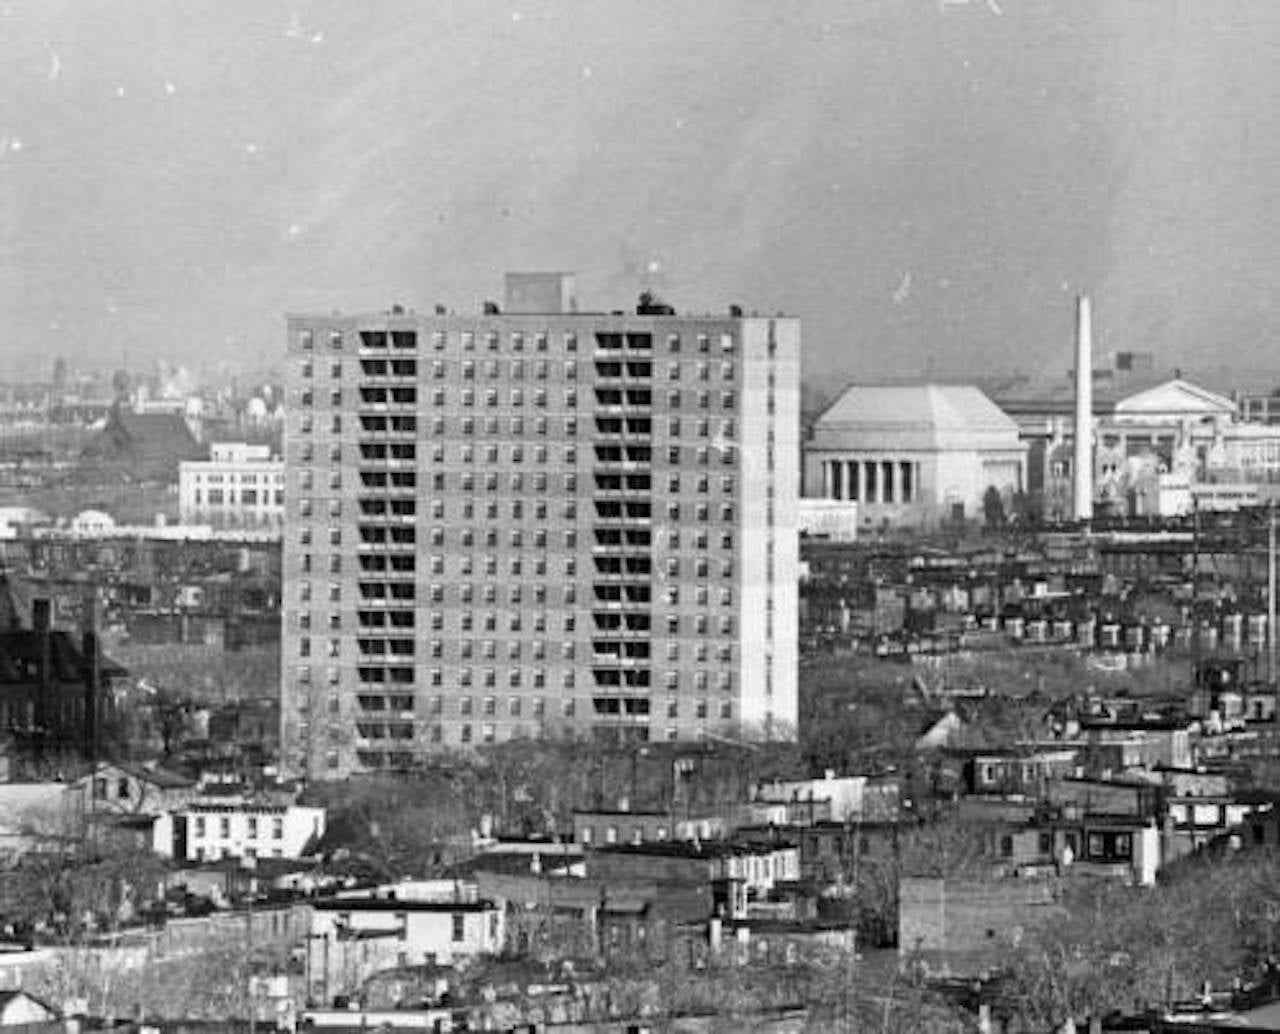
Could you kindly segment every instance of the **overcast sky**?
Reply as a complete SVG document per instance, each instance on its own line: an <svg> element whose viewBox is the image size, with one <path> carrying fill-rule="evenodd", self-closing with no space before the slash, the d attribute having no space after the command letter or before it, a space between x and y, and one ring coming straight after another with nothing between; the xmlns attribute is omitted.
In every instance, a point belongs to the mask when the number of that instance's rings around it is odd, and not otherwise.
<svg viewBox="0 0 1280 1034"><path fill-rule="evenodd" d="M649 286L682 309L788 310L805 319L806 375L830 379L1010 369L1062 373L1069 364L1073 293L1093 294L1098 349L1154 349L1163 364L1280 366L1274 296L1280 276L1280 4L1272 0L557 0L318 0L293 4L254 0L0 0L0 364L44 366L57 354L108 367L162 356L193 365L225 358L258 365L282 352L284 311L446 305L466 311L499 294L504 269L576 269L583 303L620 308Z"/></svg>

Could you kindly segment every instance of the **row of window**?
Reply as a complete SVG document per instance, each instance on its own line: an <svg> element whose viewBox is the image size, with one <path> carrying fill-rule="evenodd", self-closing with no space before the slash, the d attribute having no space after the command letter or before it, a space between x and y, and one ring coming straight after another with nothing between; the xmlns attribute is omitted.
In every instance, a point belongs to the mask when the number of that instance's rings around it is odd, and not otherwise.
<svg viewBox="0 0 1280 1034"><path fill-rule="evenodd" d="M648 603L651 596L649 577L635 574L630 582L617 581L612 577L593 586L596 599L602 603L620 602L624 599L640 603ZM417 602L418 596L416 581L406 579L385 581L362 581L357 584L360 598L367 600ZM510 557L505 572L514 579L527 575L539 577L547 576L549 566L545 556L535 556L527 572L522 557ZM724 559L716 567L695 560L692 576L699 578L711 578L714 570L722 580L733 578L732 560ZM664 586L658 596L661 600L671 606L680 602L679 586ZM298 582L299 602L310 602L313 598L313 587L308 579ZM484 558L482 574L493 577L498 576L500 568L497 558ZM575 558L564 558L561 566L565 577L576 577L579 569ZM561 590L564 604L571 605L577 602L577 585L566 585ZM328 600L335 602L342 600L342 585L335 582L328 586ZM341 573L342 565L341 557L329 557L328 566L331 573ZM461 602L470 602L472 590L465 586L458 589ZM305 559L301 565L303 574L312 573L313 565ZM702 605L702 587L695 587L695 601ZM480 572L473 568L459 570L459 575L468 576ZM721 590L723 603L726 590Z"/></svg>
<svg viewBox="0 0 1280 1034"><path fill-rule="evenodd" d="M693 576L700 579L733 577L733 561L726 559L714 565L705 557L686 559L683 564L680 557L666 557L665 563L657 565L670 578ZM648 558L596 556L594 560L596 573L610 578L627 576L646 581L652 569ZM486 575L497 576L500 566L496 557L485 557L478 565L470 555L457 558L456 575L467 578L482 570ZM432 575L444 575L447 567L443 556L431 556L429 570ZM472 584L455 586L462 602L470 602L474 593ZM521 603L523 593L521 585L511 585L507 593L512 603ZM706 604L707 586L697 586L695 590L695 601L701 604ZM364 562L382 559L361 557L361 570L382 570L379 565ZM429 590L429 598L442 598L445 586L436 583ZM546 599L545 586L534 586L534 601L540 602ZM491 602L496 587L490 584L483 586L483 598ZM725 587L720 590L720 603L730 604L731 588Z"/></svg>
<svg viewBox="0 0 1280 1034"><path fill-rule="evenodd" d="M260 490L249 488L243 488L238 492L234 489L211 488L206 491L196 487L193 497L195 506L207 505L214 506L284 506L284 491L278 489L274 491L267 489Z"/></svg>
<svg viewBox="0 0 1280 1034"><path fill-rule="evenodd" d="M457 727L457 742L465 746L475 743L494 744L505 738L533 735L534 729L502 729L491 723L482 724L477 728L468 723ZM398 751L385 754L374 750L357 750L356 755L361 766L374 768L386 765L409 764L413 759L412 753ZM423 738L433 744L440 744L446 741L444 728L434 724L426 730ZM330 769L340 768L340 754L336 749L326 752L326 764ZM680 739L680 729L673 727L665 730L664 739L674 742ZM698 729L698 736L704 735L705 730Z"/></svg>
<svg viewBox="0 0 1280 1034"><path fill-rule="evenodd" d="M393 377L416 378L420 372L416 360L361 360L360 375L366 378ZM595 374L602 380L621 378L642 379L654 376L653 363L628 363L625 368L621 363L596 363ZM679 381L686 375L702 381L712 380L713 365L709 362L683 363L672 361L665 366L666 380ZM503 378L503 367L497 359L491 359L481 363L468 359L458 365L457 370L463 380L476 380L479 373L491 381ZM504 370L508 380L524 380L526 376L525 359L511 359ZM550 362L542 358L528 365L528 372L535 380L547 380L551 372ZM443 359L433 359L430 365L430 377L439 380L448 379L451 372L449 364ZM565 360L559 370L564 380L578 379L578 364L576 360ZM719 378L724 381L735 380L736 368L732 361L722 361L718 367ZM307 380L315 379L315 365L309 357L299 363L300 378ZM336 360L328 364L329 379L340 380L344 371L343 362Z"/></svg>
<svg viewBox="0 0 1280 1034"><path fill-rule="evenodd" d="M474 351L479 340L489 352L500 351L503 336L496 330L483 331L478 336L475 330L455 331L435 330L430 332L430 347L441 352L452 344L464 351ZM369 352L415 350L418 345L418 332L414 330L396 330L390 331L362 330L358 332L358 347ZM652 350L652 335L647 333L597 333L597 347L607 351L620 349L625 345L634 350ZM314 328L302 328L297 335L298 348L303 351L313 351L319 338L332 350L343 350L347 339L343 331L338 329L317 332ZM548 352L552 336L546 331L531 332L511 331L506 338L512 352L522 352L528 343L535 352ZM560 347L567 353L577 353L579 336L573 331L559 336ZM671 333L666 338L666 350L673 354L682 352L683 340L681 334ZM712 350L711 334L699 333L694 336L697 351L705 354ZM725 353L733 352L735 345L732 334L722 333L719 337L719 349Z"/></svg>
<svg viewBox="0 0 1280 1034"><path fill-rule="evenodd" d="M416 406L418 402L416 388L360 388L360 404L365 405L397 405ZM483 395L478 397L476 389L462 388L456 400L464 407L477 407L479 397L485 407L496 408L501 404L501 394L498 388L484 389ZM646 399L598 398L598 403L603 406L631 405L644 407L653 403L649 392ZM713 393L707 390L698 390L690 403L701 409L712 409ZM442 407L450 405L448 389L438 386L431 391L431 406ZM298 404L305 409L318 405L316 393L310 387L298 391ZM526 403L526 392L520 388L513 388L508 392L507 405L513 408L522 408ZM547 389L537 389L528 396L529 403L536 408L545 408L549 405ZM721 409L730 410L736 409L736 393L732 391L719 392L718 402ZM578 406L578 389L570 388L561 393L563 408L574 409ZM679 388L667 392L666 408L672 410L682 409L683 397ZM339 388L329 389L327 397L329 407L337 408L343 406L343 391Z"/></svg>
<svg viewBox="0 0 1280 1034"><path fill-rule="evenodd" d="M247 839L258 839L260 835L260 825L258 816L249 815L246 820L247 826ZM229 816L223 816L218 819L217 834L219 838L225 839L231 837L231 820ZM273 817L271 821L270 838L276 840L284 839L283 817ZM205 838L208 834L206 817L197 815L194 819L194 837L199 838ZM265 830L262 834L265 838Z"/></svg>
<svg viewBox="0 0 1280 1034"><path fill-rule="evenodd" d="M374 720L359 720L356 724L357 735L369 739L394 738L412 738L415 730L412 720L385 722ZM475 701L469 696L454 698L457 704L456 713L458 717L499 717L499 701L491 696ZM507 701L502 713L509 718L533 717L541 718L546 716L546 702L541 696L528 700L513 695ZM714 702L705 699L685 702L683 710L686 717L707 718L712 708L716 708L721 718L730 720L733 716L733 703L730 699ZM375 697L360 697L361 715L369 717L385 709L376 705L382 698ZM668 718L680 718L682 709L680 700L672 699L665 704L665 713ZM434 696L428 713L433 717L443 717L445 709L443 698ZM574 715L573 701L563 701L562 711L567 718Z"/></svg>
<svg viewBox="0 0 1280 1034"><path fill-rule="evenodd" d="M461 604L470 604L480 597L486 603L495 603L496 589L492 584L483 586L480 593L472 583L453 587L456 598ZM692 591L692 603L704 607L711 605L712 593L708 585L695 585ZM608 591L615 587L612 581L595 586L598 602L609 603L621 599L621 594ZM678 605L680 601L679 586L666 586L658 595L666 605ZM432 602L445 602L446 587L439 583L432 583L425 596ZM392 597L366 583L360 583L362 597L381 600ZM525 590L518 584L509 587L506 594L511 605L522 605ZM733 606L732 588L726 586L719 589L715 597L720 606ZM712 567L708 562L700 560L695 566L695 575L699 578L710 578ZM546 601L546 586L532 586L532 602L543 605ZM561 590L567 604L577 603L577 586L568 586ZM341 556L329 557L328 569L332 573L339 573L341 569ZM311 558L308 554L302 559L301 568L303 574L313 573ZM732 577L732 566L726 562L719 569L720 578ZM673 565L667 565L668 577L676 577L680 572ZM461 576L468 576L474 573L471 569L459 570ZM497 563L492 570L485 573L497 575ZM622 578L625 573L620 568L615 574ZM371 613L386 615L386 611L379 610ZM340 624L331 623L330 628L339 628ZM625 572L638 578L638 572Z"/></svg>
<svg viewBox="0 0 1280 1034"><path fill-rule="evenodd" d="M733 673L723 669L713 673L701 670L692 672L668 671L664 674L663 684L667 691L676 692L688 685L701 692L709 691L713 687L718 692L731 692L733 688ZM491 668L479 670L464 667L456 671L456 684L465 689L479 684L487 688L496 688L499 683L499 671ZM528 672L518 668L507 671L506 682L513 690L528 684L537 690L547 686L547 672L541 668ZM405 698L410 706L392 708L387 706L388 700L375 694L364 693L357 696L362 713L392 710L406 715L414 710L412 697ZM444 687L446 674L440 669L431 669L429 685L434 688ZM472 715L472 697L457 697L460 716ZM443 697L431 697L428 702L429 714L441 714ZM520 698L512 697L510 715L519 716L521 707ZM338 714L341 709L339 696L330 696L330 711ZM573 684L570 672L565 672L565 686L571 688ZM485 707L492 706L494 698L485 698ZM668 712L673 718L675 714L668 703ZM494 710L485 710L485 714L493 714ZM535 706L534 714L541 713Z"/></svg>
<svg viewBox="0 0 1280 1034"><path fill-rule="evenodd" d="M550 650L545 640L506 640L506 650L501 649L501 642L490 639L483 640L463 639L457 641L456 655L463 660L477 657L496 660L500 654L505 654L508 660L519 660L526 652L535 661L545 660L556 650ZM667 642L662 652L666 662L678 662L683 654L699 663L709 663L713 655L718 662L732 662L733 644L729 642L717 643L713 652L710 642L700 641L692 645L692 649L677 642ZM445 640L426 640L421 644L432 659L443 659L445 654ZM558 651L562 660L571 661L576 659L577 648L575 642L561 642ZM328 681L334 685L339 681L339 668L330 667L325 670ZM329 650L340 649L340 640L329 639ZM371 670L386 675L385 669L376 668ZM362 678L370 673L362 669ZM412 680L412 668L407 668L408 672ZM374 681L386 681L380 678Z"/></svg>
<svg viewBox="0 0 1280 1034"><path fill-rule="evenodd" d="M417 406L417 391L411 388L360 388L360 402L366 406ZM485 407L498 408L502 395L497 388L486 388L482 397L472 388L461 388L456 401L466 407L477 407L476 398L482 398ZM650 406L653 402L652 394L645 392L645 399L604 397L596 399L601 406ZM713 393L700 389L691 400L699 410L711 410ZM548 408L547 388L538 388L528 396L531 407ZM432 388L431 405L441 407L450 405L448 388ZM514 408L524 407L526 396L523 388L512 388L507 397L508 406ZM298 403L303 409L316 406L316 392L304 387L298 394ZM681 410L684 398L678 388L667 391L667 410ZM566 388L561 396L565 410L577 410L577 388ZM724 410L733 410L737 405L737 394L733 392L720 392L718 405ZM329 389L329 407L342 407L342 388Z"/></svg>
<svg viewBox="0 0 1280 1034"><path fill-rule="evenodd" d="M503 420L496 416L480 418L465 416L458 418L457 432L466 437L481 432L490 437L520 437L530 431L539 436L547 436L551 428L549 417L541 416L528 420L523 416L515 415ZM595 431L600 437L625 436L639 438L650 436L664 426L659 422L656 429L652 416L601 416L595 418ZM419 426L416 414L374 414L360 414L360 432L371 435L416 435ZM683 425L681 417L669 417L665 425L667 437L679 438L686 432L701 437L710 437L712 425L706 417ZM736 425L731 419L719 423L715 437L730 440L736 438ZM431 419L430 432L433 436L445 436L448 426L445 416L436 416ZM579 424L577 417L568 417L562 422L563 437L576 438ZM340 462L341 448L335 443L329 447L328 454L330 462ZM300 454L305 461L312 458L311 443L302 443Z"/></svg>
<svg viewBox="0 0 1280 1034"><path fill-rule="evenodd" d="M569 445L564 448L559 458L551 458L546 446L535 446L530 449L519 443L503 446L493 443L478 447L467 441L447 450L444 443L435 443L421 451L421 455L435 463L446 463L451 452L458 463L501 463L522 464L529 456L535 464L546 464L549 459L558 465L575 465L580 461L577 446ZM419 457L419 451L413 444L379 441L361 441L358 446L360 460L368 464L386 460L413 461ZM594 457L597 463L608 464L620 462L652 462L653 450L647 447L642 451L632 447L619 459L617 446L600 446L595 451ZM669 463L679 465L683 456L679 446L669 446L666 454ZM305 468L300 475L303 488L311 488L313 472ZM669 475L670 491L680 491L678 475ZM732 447L719 437L715 448L729 451L732 463ZM312 463L312 454L306 449L300 451L299 462ZM341 476L339 469L328 472L331 483L339 485ZM704 465L711 452L704 446L696 455ZM361 477L385 473L376 469L362 470ZM723 437L727 440L734 430L730 425ZM699 436L709 437L705 425ZM638 460L631 459L635 454L644 458ZM647 485L633 486L648 489Z"/></svg>
<svg viewBox="0 0 1280 1034"><path fill-rule="evenodd" d="M703 523L714 521L732 524L735 519L735 509L733 503L722 503L715 507L707 501L697 501L692 505L670 500L658 509L671 521L690 519ZM500 488L501 478L496 472L479 476L470 472L447 476L442 472L432 477L431 488L437 492L458 491L467 492L484 491L496 494ZM342 499L316 500L308 496L298 499L297 515L302 518L324 515L333 518L341 517L344 509ZM623 509L621 501L613 504L612 510L607 503L596 503L596 519L602 522L614 520L650 520L654 514L652 504L645 500L642 505L649 511L641 515L631 503L631 509ZM380 527L371 522L367 527L371 534L363 534L366 526L362 525L362 541L373 543L397 539L394 535L374 534ZM546 475L535 474L531 481L533 493L548 494L548 481ZM573 501L562 504L561 515L564 520L578 520L578 507ZM509 476L508 485L512 492L527 491L523 477L517 474ZM411 545L417 539L412 526L395 529L407 533L397 540ZM561 482L565 493L576 492L576 477L567 474ZM432 544L444 544L444 528L432 528ZM474 544L475 532L466 528L461 534L465 545ZM434 502L430 513L445 516L445 508L436 509Z"/></svg>
<svg viewBox="0 0 1280 1034"><path fill-rule="evenodd" d="M713 615L699 613L691 615L665 614L659 627L669 636L690 635L705 636L732 636L734 627L733 616L729 614ZM444 612L429 612L427 623L430 632L444 632L447 624L463 635L477 631L498 632L497 613L486 612L477 619L475 612L467 611L456 615L457 620L446 621ZM357 644L364 655L395 654L412 657L415 651L415 639L360 639ZM343 638L320 639L325 646L328 657L341 657ZM304 658L312 656L312 637L305 635L298 638L298 655ZM534 634L546 633L547 629L546 614L532 615L531 630ZM524 624L522 614L508 614L507 629L511 632L522 632ZM561 615L561 623L564 634L574 634L577 630L576 615ZM561 643L562 659L571 660L576 657L576 644L571 640ZM465 657L470 650L469 640L464 640L461 648ZM541 654L543 647L534 646L535 659ZM490 640L485 642L485 649L494 650ZM518 651L519 641L511 643L511 649ZM331 629L340 631L341 621Z"/></svg>
<svg viewBox="0 0 1280 1034"><path fill-rule="evenodd" d="M410 421L416 433L417 416L412 414L360 414L361 429L369 433L385 430L408 434ZM599 416L595 419L600 435L628 434L643 435L652 433L651 418L626 418L625 423L621 417ZM494 415L480 419L468 416L458 418L458 432L467 436L476 434L478 427L489 436L500 434L500 419ZM537 416L528 424L523 416L511 416L507 427L511 434L523 435L529 426L537 436L548 436L552 427L548 417ZM298 431L302 434L313 434L317 427L311 411L298 414ZM572 438L577 436L579 424L577 417L563 417L559 437ZM433 436L446 436L448 425L445 416L431 417L430 432ZM714 437L731 440L737 436L733 421L722 421ZM327 424L332 434L341 434L343 429L342 413L332 413ZM681 437L682 432L680 418L668 418L667 429L669 437ZM711 437L711 424L704 419L694 425L697 437ZM330 460L340 461L341 453L330 446ZM303 456L309 459L311 454L306 452L308 445L304 442L301 446ZM648 428L644 430L642 420L649 420Z"/></svg>
<svg viewBox="0 0 1280 1034"><path fill-rule="evenodd" d="M206 485L241 484L256 485L260 483L264 485L282 484L284 480L284 473L243 473L239 474L231 473L190 473L183 470L183 474L189 476L195 486Z"/></svg>
<svg viewBox="0 0 1280 1034"><path fill-rule="evenodd" d="M715 540L707 530L684 532L677 528L669 528L654 535L647 529L598 527L593 530L593 546L648 547L656 545L671 552L690 547L698 551L707 551L714 540L722 550L732 550L733 534L725 531ZM360 554L358 561L362 570L413 572L417 568L414 554ZM500 503L491 500L482 507L470 499L459 503L462 520L501 519ZM510 545L521 549L528 541L537 549L549 548L552 533L545 528L536 528L527 541L521 529L509 530ZM297 544L305 549L316 543L313 527L305 526L298 530ZM497 548L502 540L498 528L488 528L482 534L484 546ZM549 514L546 501L534 501L529 510L535 520L546 520ZM430 516L439 520L447 516L445 500L435 499L429 505ZM330 546L341 546L343 539L342 527L327 527L327 541ZM508 506L511 519L523 519L526 512L523 500L512 500ZM431 573L444 573L444 554L432 554L428 562ZM561 541L566 549L577 549L579 539L575 530L566 530ZM564 518L572 520L577 516L577 504L567 503L563 509ZM727 577L732 574L732 562L724 559L720 576ZM463 557L462 573L472 573L472 557ZM438 537L433 528L432 541L444 544L444 529L440 528ZM472 530L472 542L478 532Z"/></svg>

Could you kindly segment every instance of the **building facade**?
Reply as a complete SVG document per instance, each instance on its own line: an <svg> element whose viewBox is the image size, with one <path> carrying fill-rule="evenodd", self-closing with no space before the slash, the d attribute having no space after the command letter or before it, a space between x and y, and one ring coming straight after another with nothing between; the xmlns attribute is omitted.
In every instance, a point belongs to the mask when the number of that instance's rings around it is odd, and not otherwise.
<svg viewBox="0 0 1280 1034"><path fill-rule="evenodd" d="M1231 510L1267 502L1280 493L1280 434L1265 408L1245 404L1176 376L1124 394L1113 384L1094 394L1093 419L1094 508L1098 516L1175 516L1199 510ZM1064 402L1048 388L1039 399L1023 396L999 401L1017 422L1028 449L1028 490L1045 517L1055 520L1067 519L1073 511L1074 435Z"/></svg>
<svg viewBox="0 0 1280 1034"><path fill-rule="evenodd" d="M804 451L805 498L856 503L861 524L877 528L891 526L935 527L944 521L982 518L986 492L995 489L1007 511L1014 495L1023 489L1026 451L1019 440L1017 425L975 386L922 384L918 385L856 385L850 387L818 417Z"/></svg>
<svg viewBox="0 0 1280 1034"><path fill-rule="evenodd" d="M316 900L312 904L310 930L306 940L306 970L311 998L328 1001L334 994L352 994L375 973L395 967L456 964L503 951L505 934L505 915L494 903L479 898L473 883L449 881L408 882Z"/></svg>
<svg viewBox="0 0 1280 1034"><path fill-rule="evenodd" d="M152 848L157 854L190 862L218 861L224 859L301 858L324 834L327 814L324 808L264 800L200 798L157 816L152 831Z"/></svg>
<svg viewBox="0 0 1280 1034"><path fill-rule="evenodd" d="M318 776L405 765L431 750L558 732L633 740L686 739L705 734L788 735L796 719L797 533L800 328L793 318L682 316L644 299L634 313L578 313L571 275L509 275L505 314L490 304L478 315L391 313L289 317L282 738L285 767Z"/></svg>
<svg viewBox="0 0 1280 1034"><path fill-rule="evenodd" d="M265 445L238 443L217 443L212 445L209 460L181 462L179 469L179 505L181 522L188 524L208 524L216 528L271 529L281 526L284 510L284 463Z"/></svg>

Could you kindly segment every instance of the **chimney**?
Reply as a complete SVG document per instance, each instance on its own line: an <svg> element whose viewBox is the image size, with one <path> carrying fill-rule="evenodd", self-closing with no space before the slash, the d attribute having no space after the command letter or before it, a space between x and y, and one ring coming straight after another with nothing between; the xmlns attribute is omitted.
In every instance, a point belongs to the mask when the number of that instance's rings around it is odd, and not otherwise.
<svg viewBox="0 0 1280 1034"><path fill-rule="evenodd" d="M1089 297L1082 294L1077 302L1075 381L1074 475L1073 514L1075 519L1087 521L1093 518L1093 420L1091 307Z"/></svg>

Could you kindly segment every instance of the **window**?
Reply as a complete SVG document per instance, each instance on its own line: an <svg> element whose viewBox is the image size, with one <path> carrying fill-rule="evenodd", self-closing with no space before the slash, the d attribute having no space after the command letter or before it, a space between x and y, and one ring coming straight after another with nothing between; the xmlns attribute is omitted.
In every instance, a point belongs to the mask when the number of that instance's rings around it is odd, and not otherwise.
<svg viewBox="0 0 1280 1034"><path fill-rule="evenodd" d="M452 916L452 941L456 943L461 942L465 939L465 914L454 913ZM469 732L469 726L464 728Z"/></svg>

